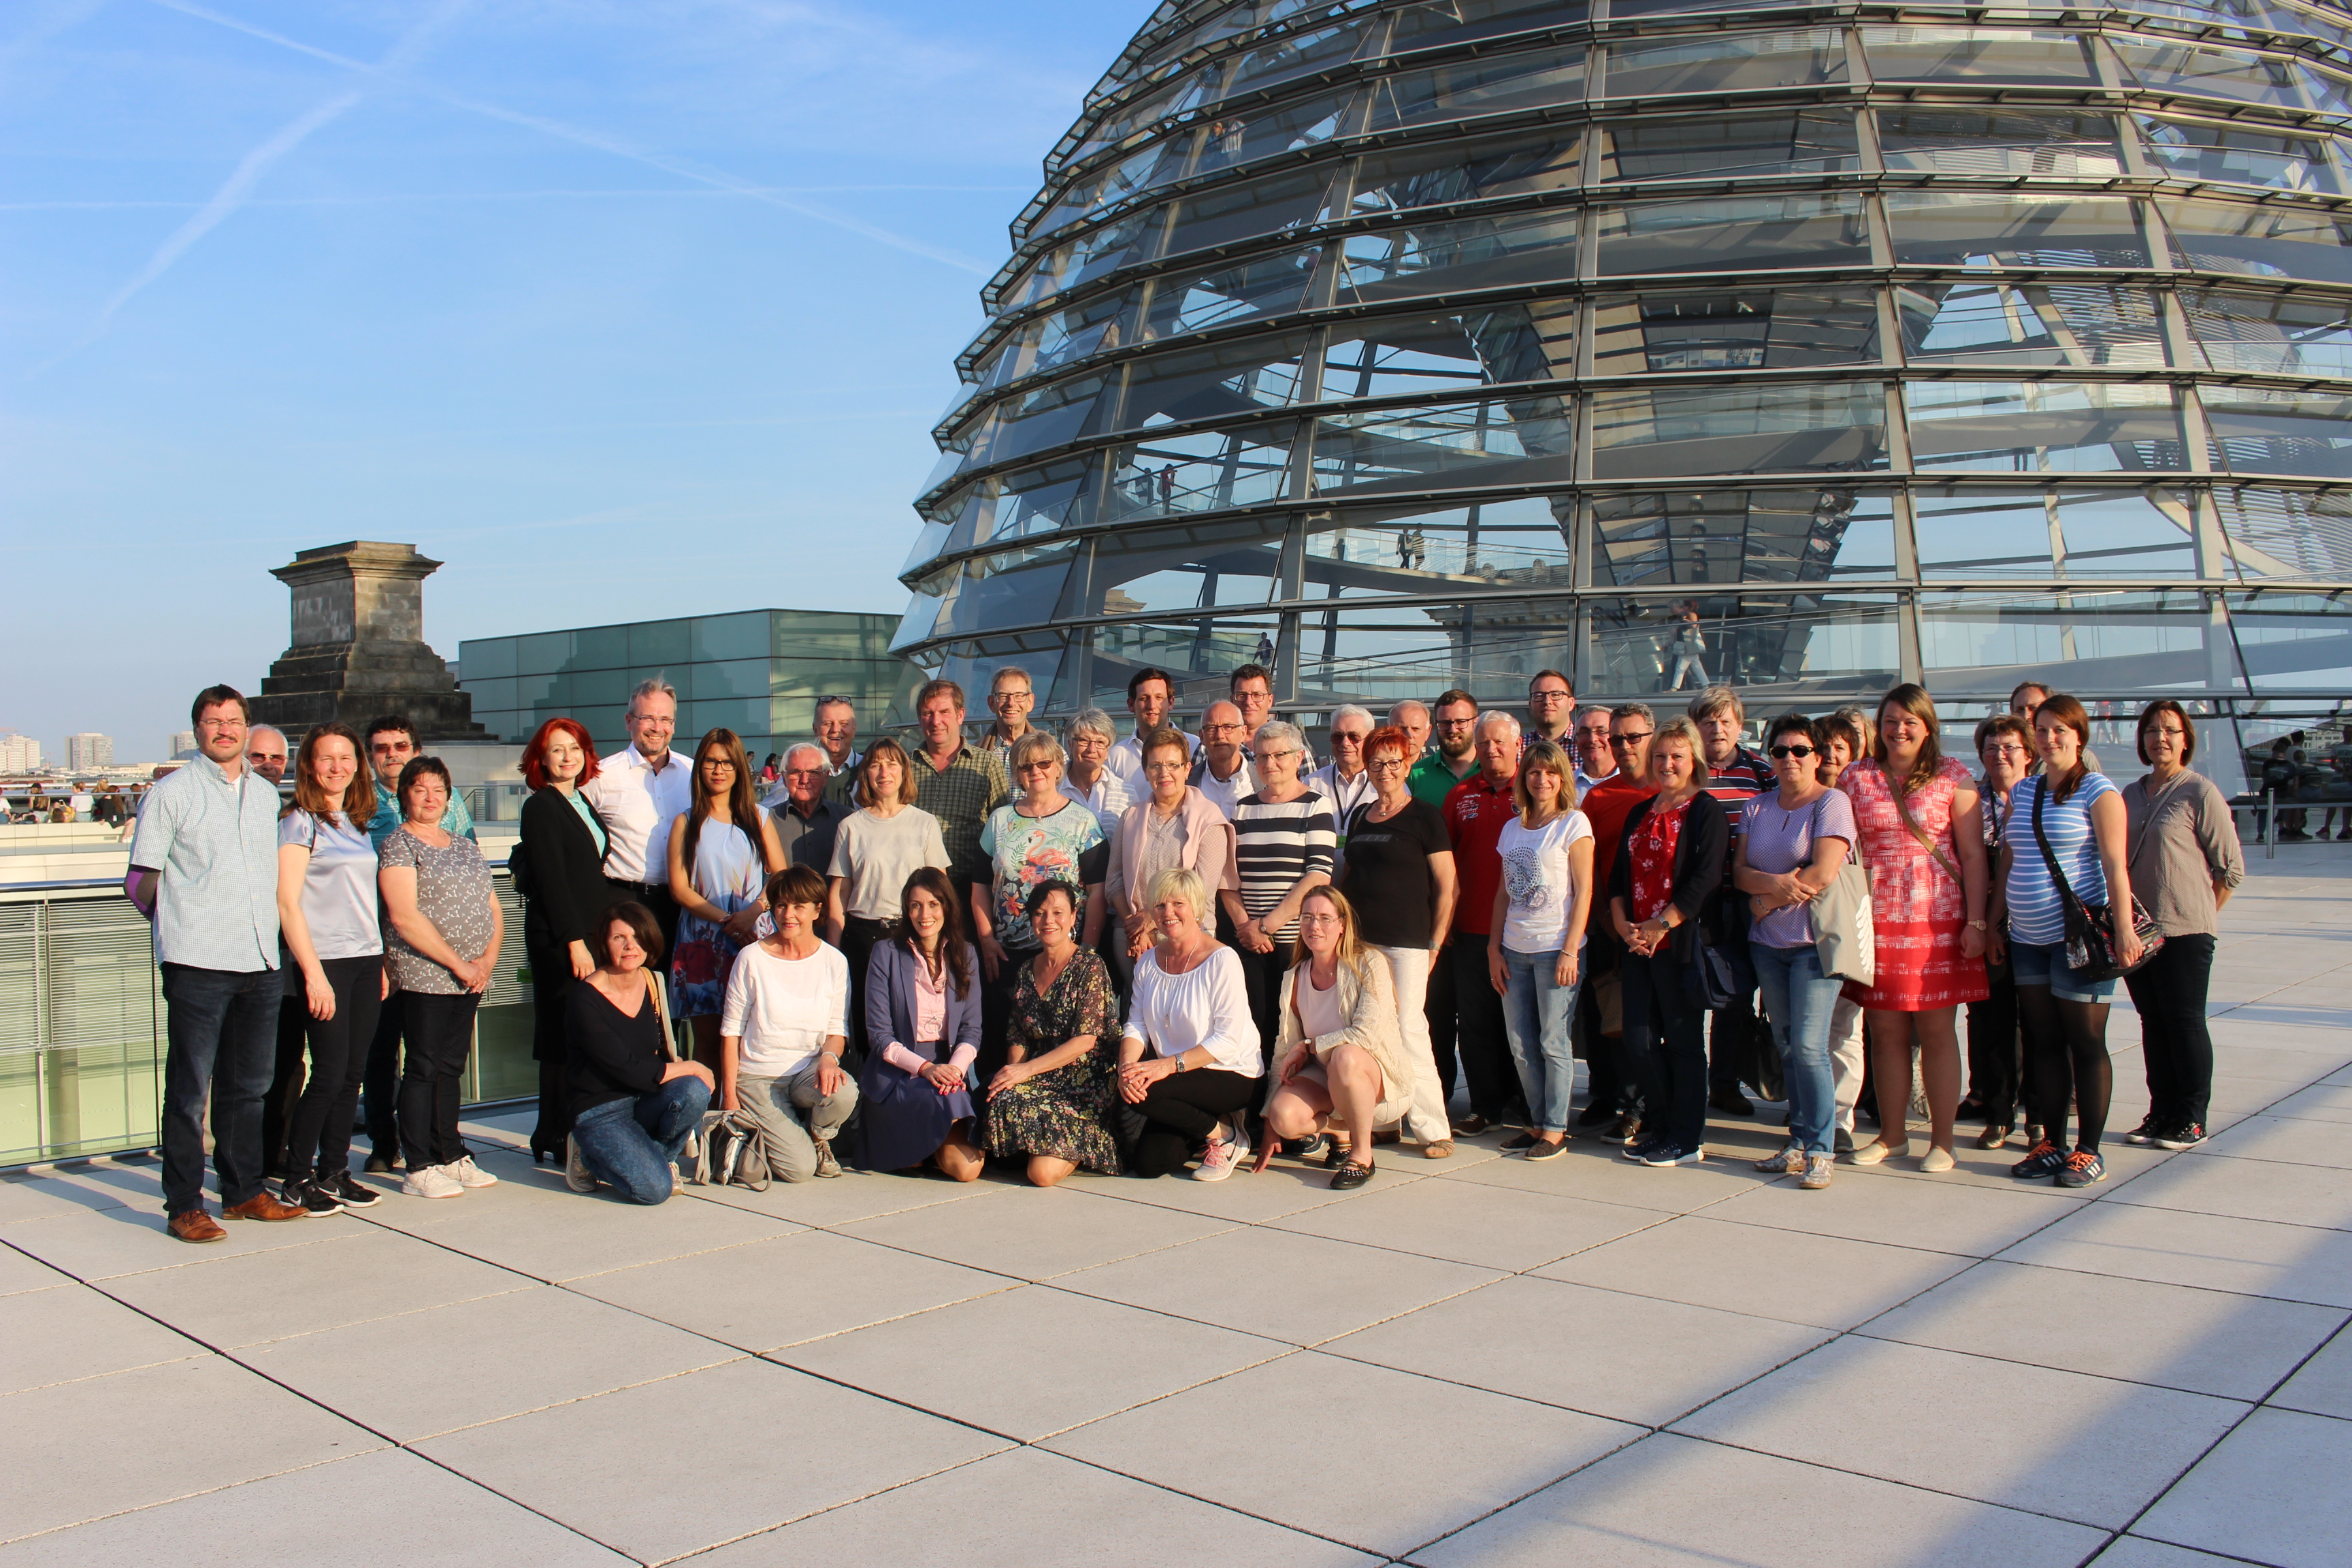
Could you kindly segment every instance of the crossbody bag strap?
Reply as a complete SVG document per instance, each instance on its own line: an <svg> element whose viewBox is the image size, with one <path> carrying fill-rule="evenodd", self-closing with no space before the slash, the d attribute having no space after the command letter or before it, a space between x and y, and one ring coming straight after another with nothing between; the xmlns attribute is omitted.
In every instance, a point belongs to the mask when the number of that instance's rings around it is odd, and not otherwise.
<svg viewBox="0 0 2352 1568"><path fill-rule="evenodd" d="M2063 900L2074 900L2075 897L2049 844L2042 826L2042 816L2043 801L2047 789L2046 779L2037 783L2032 822L2035 838L2053 882Z"/></svg>
<svg viewBox="0 0 2352 1568"><path fill-rule="evenodd" d="M665 1058L672 1061L678 1060L665 982L653 969L647 968L642 972L657 1014Z"/></svg>
<svg viewBox="0 0 2352 1568"><path fill-rule="evenodd" d="M1926 832L1919 826L1905 802L1904 793L1893 778L1888 776L1890 796L1902 821L1912 837L1927 851L1941 868L1957 883L1963 881L1959 873Z"/></svg>

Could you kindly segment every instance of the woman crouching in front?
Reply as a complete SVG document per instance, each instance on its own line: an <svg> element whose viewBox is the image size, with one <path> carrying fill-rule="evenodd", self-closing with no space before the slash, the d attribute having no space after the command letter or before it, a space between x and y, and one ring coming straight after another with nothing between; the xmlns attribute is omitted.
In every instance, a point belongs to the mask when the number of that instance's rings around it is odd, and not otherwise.
<svg viewBox="0 0 2352 1568"><path fill-rule="evenodd" d="M597 965L583 984L575 984L566 996L565 1063L572 1123L566 1179L574 1191L589 1192L600 1180L636 1204L659 1205L672 1196L679 1184L676 1163L709 1106L714 1091L712 1074L702 1063L669 1059L652 966L662 954L658 925L650 910L632 900L613 905L589 940Z"/></svg>
<svg viewBox="0 0 2352 1568"><path fill-rule="evenodd" d="M1360 942L1353 908L1338 889L1320 885L1304 896L1292 964L1282 981L1277 1043L1278 1081L1264 1110L1270 1138L1307 1139L1331 1128L1345 1128L1349 1145L1329 1184L1342 1190L1362 1186L1374 1173L1373 1129L1402 1118L1411 1106L1412 1077L1407 1061L1389 965L1379 952ZM1257 1163L1262 1171L1271 1152L1271 1142Z"/></svg>
<svg viewBox="0 0 2352 1568"><path fill-rule="evenodd" d="M1251 1015L1240 957L1202 927L1208 897L1200 876L1181 867L1160 871L1149 885L1148 900L1161 938L1136 964L1132 1004L1122 1038L1118 1092L1146 1123L1133 1148L1136 1173L1154 1177L1180 1170L1196 1144L1204 1148L1195 1178L1211 1182L1227 1178L1249 1150L1240 1114L1256 1095L1264 1068L1257 1027Z"/></svg>

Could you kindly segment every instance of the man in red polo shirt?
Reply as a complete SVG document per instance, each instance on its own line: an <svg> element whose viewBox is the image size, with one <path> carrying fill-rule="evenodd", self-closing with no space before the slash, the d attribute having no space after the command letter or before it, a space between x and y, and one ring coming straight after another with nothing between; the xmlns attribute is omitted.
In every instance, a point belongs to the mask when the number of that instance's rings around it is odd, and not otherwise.
<svg viewBox="0 0 2352 1568"><path fill-rule="evenodd" d="M1446 796L1444 814L1453 847L1459 892L1446 945L1458 1013L1457 1051L1472 1114L1453 1120L1457 1134L1475 1135L1493 1124L1526 1118L1516 1069L1508 1053L1501 999L1492 983L1487 961L1495 900L1502 871L1497 842L1503 826L1517 813L1513 789L1519 762L1521 726L1509 713L1496 710L1481 716L1475 732L1480 767L1458 783Z"/></svg>
<svg viewBox="0 0 2352 1568"><path fill-rule="evenodd" d="M1612 710L1609 734L1616 771L1586 792L1580 804L1594 831L1594 915L1588 924L1588 972L1601 1021L1617 1014L1615 996L1622 950L1607 915L1610 880L1626 819L1637 805L1657 793L1647 778L1649 752L1657 721L1650 706L1633 701ZM1580 1124L1590 1125L1610 1120L1604 1139L1629 1142L1640 1131L1644 1085L1626 1074L1623 1064L1622 1029L1605 1034L1596 1027L1588 1045L1591 1094Z"/></svg>
<svg viewBox="0 0 2352 1568"><path fill-rule="evenodd" d="M1690 701L1686 713L1699 730L1709 776L1706 787L1733 822L1732 841L1736 849L1745 801L1778 788L1777 777L1763 756L1743 744L1744 705L1732 687L1710 684ZM1752 990L1709 1016L1710 1109L1731 1115L1751 1116L1755 1108L1740 1088L1743 1077L1760 1085L1763 1077L1759 1056L1773 1050L1769 1029L1758 1014ZM1731 940L1745 946L1745 900L1729 892L1720 910Z"/></svg>

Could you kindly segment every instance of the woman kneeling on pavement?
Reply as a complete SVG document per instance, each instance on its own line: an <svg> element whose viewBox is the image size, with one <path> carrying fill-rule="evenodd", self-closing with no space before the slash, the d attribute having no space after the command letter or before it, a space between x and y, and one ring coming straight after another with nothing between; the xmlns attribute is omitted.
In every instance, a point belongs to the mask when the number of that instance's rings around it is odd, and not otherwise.
<svg viewBox="0 0 2352 1568"><path fill-rule="evenodd" d="M1329 1184L1336 1189L1360 1188L1373 1175L1373 1129L1402 1118L1412 1103L1412 1073L1408 1066L1389 964L1379 952L1360 941L1352 905L1336 889L1321 885L1304 896L1291 964L1282 982L1276 1057L1281 1068L1264 1110L1270 1142L1257 1162L1263 1171L1272 1152L1271 1139L1297 1140L1344 1129L1349 1143Z"/></svg>
<svg viewBox="0 0 2352 1568"><path fill-rule="evenodd" d="M984 1162L971 1137L974 1108L968 1080L982 1041L982 994L977 956L966 939L948 875L935 867L920 867L907 878L899 896L900 918L888 936L873 946L864 994L868 1051L859 1073L866 1168L893 1172L930 1162L955 1182L969 1182L980 1176Z"/></svg>
<svg viewBox="0 0 2352 1568"><path fill-rule="evenodd" d="M1027 1179L1036 1186L1052 1187L1080 1167L1112 1175L1120 1169L1109 1042L1118 1032L1117 998L1108 967L1097 954L1076 942L1078 890L1066 880L1049 879L1032 886L1024 903L1027 922L1041 946L1016 975L1007 1030L1009 1059L988 1084L985 1131L988 1151L1002 1157L1025 1156Z"/></svg>
<svg viewBox="0 0 2352 1568"><path fill-rule="evenodd" d="M858 1087L841 1064L846 1042L849 988L848 960L816 935L825 896L824 880L811 868L793 864L772 877L766 889L773 931L740 954L728 985L721 1018L720 1100L725 1110L743 1112L757 1125L770 1175L790 1183L841 1174L830 1143L858 1104ZM808 1111L805 1131L794 1111Z"/></svg>
<svg viewBox="0 0 2352 1568"><path fill-rule="evenodd" d="M566 997L565 1060L572 1124L567 1153L567 1183L575 1192L590 1192L600 1180L636 1204L659 1205L672 1196L679 1184L676 1162L709 1107L714 1089L711 1072L701 1063L670 1059L653 966L662 953L658 924L648 908L633 900L613 905L589 941L598 965L584 982L573 984Z"/></svg>
<svg viewBox="0 0 2352 1568"><path fill-rule="evenodd" d="M1133 1149L1137 1174L1155 1177L1180 1170L1196 1144L1203 1149L1195 1179L1216 1182L1228 1176L1249 1150L1241 1114L1256 1096L1265 1064L1238 955L1202 927L1209 897L1199 875L1178 866L1155 874L1147 897L1160 932L1160 942L1137 963L1132 1002L1121 1045L1118 1092L1145 1122Z"/></svg>

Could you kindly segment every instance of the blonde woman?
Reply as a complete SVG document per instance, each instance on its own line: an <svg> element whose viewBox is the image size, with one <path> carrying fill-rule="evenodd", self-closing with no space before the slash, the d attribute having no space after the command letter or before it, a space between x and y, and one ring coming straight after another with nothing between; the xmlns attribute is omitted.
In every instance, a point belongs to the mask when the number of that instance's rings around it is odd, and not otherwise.
<svg viewBox="0 0 2352 1568"><path fill-rule="evenodd" d="M1263 1111L1270 1136L1286 1140L1314 1138L1328 1128L1345 1129L1349 1145L1329 1184L1340 1191L1362 1186L1374 1173L1373 1132L1377 1125L1402 1118L1412 1102L1413 1076L1407 1059L1388 962L1360 940L1354 910L1343 893L1320 885L1304 896L1291 966L1283 977L1276 1084ZM1257 1160L1263 1171L1273 1151L1270 1142Z"/></svg>
<svg viewBox="0 0 2352 1568"><path fill-rule="evenodd" d="M1498 939L1489 950L1490 979L1504 1000L1506 1036L1529 1112L1529 1127L1501 1144L1532 1161L1554 1158L1565 1151L1576 1071L1570 1036L1580 979L1585 931L1592 898L1593 835L1588 819L1578 809L1573 766L1557 743L1538 738L1523 752L1513 788L1518 814L1502 826L1496 847L1501 864L1490 928Z"/></svg>
<svg viewBox="0 0 2352 1568"><path fill-rule="evenodd" d="M1204 1149L1195 1179L1224 1180L1249 1152L1242 1114L1256 1096L1265 1065L1256 1026L1252 1019L1239 956L1203 927L1211 918L1207 890L1198 874L1179 866L1156 874L1147 898L1160 931L1160 942L1136 963L1132 1004L1124 1027L1117 1080L1118 1093L1146 1122L1132 1152L1136 1172L1156 1177L1180 1170L1195 1144Z"/></svg>

